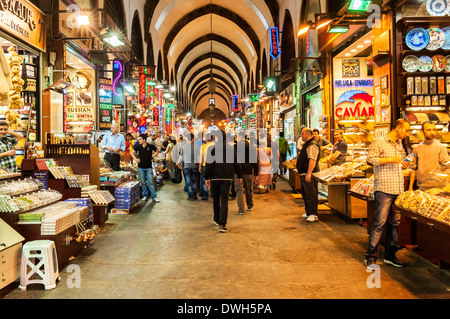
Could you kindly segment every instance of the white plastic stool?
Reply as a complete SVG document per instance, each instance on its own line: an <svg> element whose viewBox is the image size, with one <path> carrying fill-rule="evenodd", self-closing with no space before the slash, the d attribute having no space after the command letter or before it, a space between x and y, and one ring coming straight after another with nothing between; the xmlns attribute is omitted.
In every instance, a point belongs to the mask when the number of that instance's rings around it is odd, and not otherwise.
<svg viewBox="0 0 450 319"><path fill-rule="evenodd" d="M36 240L25 243L22 250L21 272L19 289L26 290L27 285L36 283L40 284L44 284L46 290L52 289L56 287L56 281L60 281L57 257L55 243L49 240Z"/></svg>

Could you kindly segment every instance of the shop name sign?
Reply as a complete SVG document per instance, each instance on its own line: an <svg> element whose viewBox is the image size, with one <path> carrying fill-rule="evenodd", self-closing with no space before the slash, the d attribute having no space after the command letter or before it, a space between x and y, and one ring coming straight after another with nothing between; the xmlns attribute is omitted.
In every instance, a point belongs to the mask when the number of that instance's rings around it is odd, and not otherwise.
<svg viewBox="0 0 450 319"><path fill-rule="evenodd" d="M31 10L28 6L24 4L19 1L13 0L1 0L0 3L0 9L3 11L9 11L21 20L25 22L29 27L30 31L34 31L36 29L37 25L36 21L33 18L33 10Z"/></svg>
<svg viewBox="0 0 450 319"><path fill-rule="evenodd" d="M6 28L8 32L18 36L22 39L27 41L39 49L44 50L45 46L44 44L45 34L42 29L44 21L43 13L32 4L22 0L0 0L0 25ZM38 25L42 26L39 29Z"/></svg>
<svg viewBox="0 0 450 319"><path fill-rule="evenodd" d="M279 45L278 28L276 27L272 27L271 29L270 27L271 45L270 55L273 59L277 59L280 54Z"/></svg>
<svg viewBox="0 0 450 319"><path fill-rule="evenodd" d="M374 85L373 79L358 79L356 80L335 80L334 83L334 87L337 88L357 87L373 87Z"/></svg>

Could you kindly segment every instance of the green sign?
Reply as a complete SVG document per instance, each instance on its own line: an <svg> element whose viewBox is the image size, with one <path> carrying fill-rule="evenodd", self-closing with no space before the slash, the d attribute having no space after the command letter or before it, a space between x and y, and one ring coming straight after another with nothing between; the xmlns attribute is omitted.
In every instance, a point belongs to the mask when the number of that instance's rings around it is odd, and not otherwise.
<svg viewBox="0 0 450 319"><path fill-rule="evenodd" d="M249 94L249 102L258 102L259 100L259 94Z"/></svg>

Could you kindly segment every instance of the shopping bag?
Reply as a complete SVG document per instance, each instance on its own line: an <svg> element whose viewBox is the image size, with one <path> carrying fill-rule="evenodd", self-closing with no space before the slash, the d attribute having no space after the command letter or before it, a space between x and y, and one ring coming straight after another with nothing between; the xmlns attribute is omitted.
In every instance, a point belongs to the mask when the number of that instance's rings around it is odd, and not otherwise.
<svg viewBox="0 0 450 319"><path fill-rule="evenodd" d="M171 180L173 184L178 184L182 182L182 174L181 169L180 169L176 166L175 166L172 172Z"/></svg>

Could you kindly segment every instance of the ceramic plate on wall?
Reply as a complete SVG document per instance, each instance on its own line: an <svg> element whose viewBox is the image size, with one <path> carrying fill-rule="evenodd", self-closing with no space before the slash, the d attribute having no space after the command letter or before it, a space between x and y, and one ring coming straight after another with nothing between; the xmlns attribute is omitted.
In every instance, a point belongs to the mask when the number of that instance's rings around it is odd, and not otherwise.
<svg viewBox="0 0 450 319"><path fill-rule="evenodd" d="M445 27L441 29L444 33L445 37L445 41L443 45L442 44L441 49L450 50L450 27Z"/></svg>
<svg viewBox="0 0 450 319"><path fill-rule="evenodd" d="M405 38L406 45L411 49L414 50L421 50L425 48L426 48L430 41L430 36L426 29L420 28L415 28L410 30L407 34Z"/></svg>
<svg viewBox="0 0 450 319"><path fill-rule="evenodd" d="M438 49L441 48L445 41L445 36L444 32L440 29L438 28L430 28L426 31L429 33L430 37L429 43L426 47L426 49L431 50L433 51Z"/></svg>
<svg viewBox="0 0 450 319"><path fill-rule="evenodd" d="M421 56L419 59L419 70L423 72L427 72L431 70L434 64L434 62L432 58L428 56Z"/></svg>
<svg viewBox="0 0 450 319"><path fill-rule="evenodd" d="M433 63L434 61L432 69L435 72L439 72L444 71L447 65L447 61L445 57L441 55L436 55L432 57Z"/></svg>
<svg viewBox="0 0 450 319"><path fill-rule="evenodd" d="M443 16L447 15L450 11L450 2L447 0L428 0L426 6L428 13L433 16Z"/></svg>
<svg viewBox="0 0 450 319"><path fill-rule="evenodd" d="M402 63L402 65L405 71L410 72L414 72L418 70L420 66L420 62L418 57L411 55L405 57Z"/></svg>

